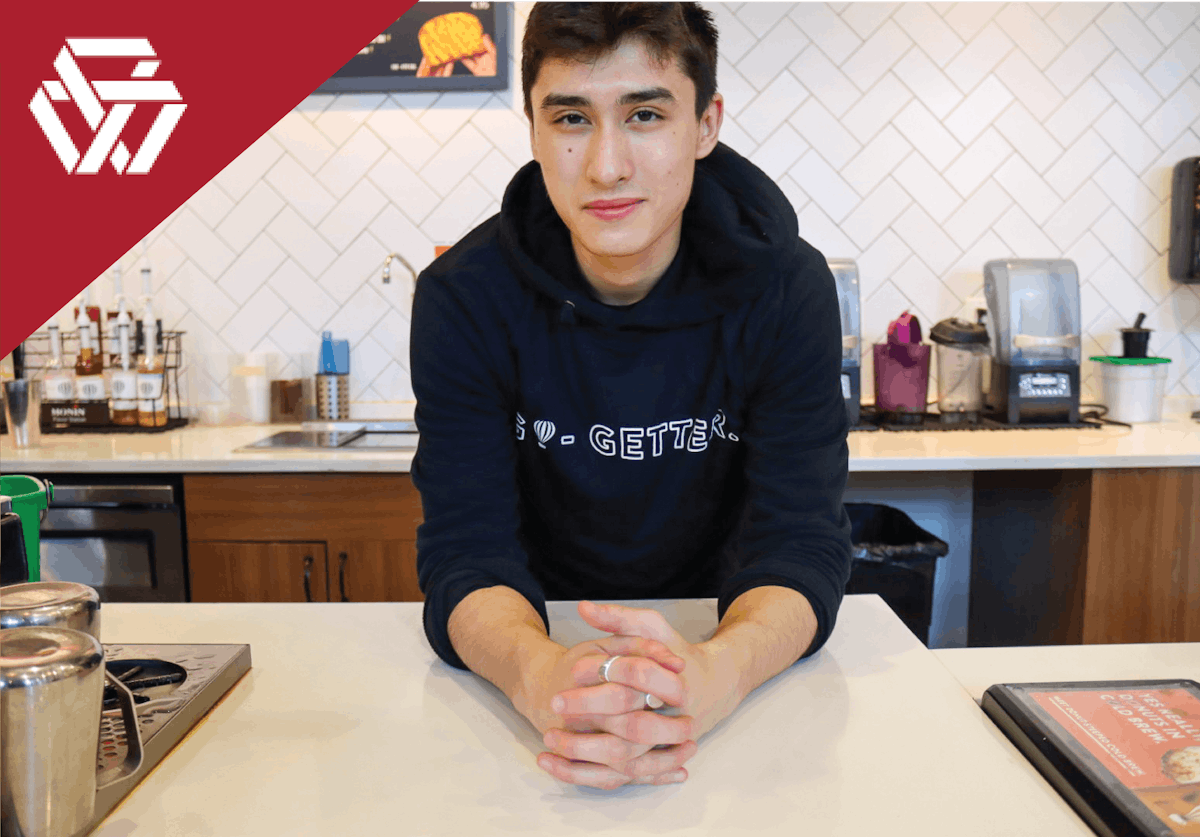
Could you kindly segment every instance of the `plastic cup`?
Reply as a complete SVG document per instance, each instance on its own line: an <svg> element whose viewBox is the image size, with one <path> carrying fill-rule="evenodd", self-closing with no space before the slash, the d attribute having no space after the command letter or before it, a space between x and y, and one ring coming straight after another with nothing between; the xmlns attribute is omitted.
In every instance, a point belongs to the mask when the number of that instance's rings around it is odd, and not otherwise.
<svg viewBox="0 0 1200 837"><path fill-rule="evenodd" d="M1101 386L1101 400L1108 409L1106 417L1113 420L1128 423L1156 422L1161 420L1163 403L1170 360L1163 358L1132 358L1092 357Z"/></svg>

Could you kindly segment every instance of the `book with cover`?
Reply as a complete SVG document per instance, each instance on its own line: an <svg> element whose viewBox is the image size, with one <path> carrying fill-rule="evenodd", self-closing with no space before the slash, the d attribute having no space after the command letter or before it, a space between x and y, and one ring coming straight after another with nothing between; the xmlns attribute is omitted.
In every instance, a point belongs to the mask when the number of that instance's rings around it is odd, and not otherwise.
<svg viewBox="0 0 1200 837"><path fill-rule="evenodd" d="M991 686L984 694L981 707L1094 830L1103 837L1200 835L1200 684L1190 679L1003 684Z"/></svg>

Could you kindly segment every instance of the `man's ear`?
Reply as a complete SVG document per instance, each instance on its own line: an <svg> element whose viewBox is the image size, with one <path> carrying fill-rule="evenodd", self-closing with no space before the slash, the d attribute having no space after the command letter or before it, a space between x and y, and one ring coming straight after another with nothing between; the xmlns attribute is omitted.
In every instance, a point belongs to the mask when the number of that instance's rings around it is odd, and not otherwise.
<svg viewBox="0 0 1200 837"><path fill-rule="evenodd" d="M529 121L529 138L531 154L535 162L539 162L537 155L537 148L534 137L534 123L532 118L528 117Z"/></svg>
<svg viewBox="0 0 1200 837"><path fill-rule="evenodd" d="M724 105L723 98L720 93L715 93L712 99L700 118L696 152L696 159L702 159L712 152L719 140L719 133L723 120Z"/></svg>

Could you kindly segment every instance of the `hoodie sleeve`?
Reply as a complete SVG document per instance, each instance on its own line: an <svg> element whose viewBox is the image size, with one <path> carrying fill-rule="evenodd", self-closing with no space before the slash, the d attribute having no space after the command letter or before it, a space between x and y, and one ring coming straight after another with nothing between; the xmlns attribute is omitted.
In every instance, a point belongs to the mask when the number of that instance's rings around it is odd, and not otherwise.
<svg viewBox="0 0 1200 837"><path fill-rule="evenodd" d="M424 628L430 644L439 657L454 667L467 668L448 639L447 621L455 606L473 590L500 585L511 587L532 603L548 627L544 593L528 568L528 559L519 539L518 486L512 402L515 380L507 338L486 301L468 306L457 285L440 276L422 277L415 290L410 347L410 370L417 403L415 418L420 436L411 476L421 495L424 520L417 532L417 567L420 587L424 595Z"/></svg>
<svg viewBox="0 0 1200 837"><path fill-rule="evenodd" d="M717 610L721 616L739 595L758 586L786 586L803 594L814 608L819 628L804 656L814 653L826 642L832 630L850 572L850 524L842 503L848 472L848 419L840 386L841 329L834 280L822 255L802 244L809 257L804 268L794 273L761 300L747 328L747 369L749 389L745 426L747 505L737 543L741 568L722 586Z"/></svg>

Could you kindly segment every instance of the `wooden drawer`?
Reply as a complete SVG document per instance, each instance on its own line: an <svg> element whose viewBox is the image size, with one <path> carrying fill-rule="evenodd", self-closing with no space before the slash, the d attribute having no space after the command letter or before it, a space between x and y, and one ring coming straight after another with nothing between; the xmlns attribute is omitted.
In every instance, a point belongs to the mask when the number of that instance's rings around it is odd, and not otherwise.
<svg viewBox="0 0 1200 837"><path fill-rule="evenodd" d="M252 474L244 475L184 475L187 535L189 540L262 541L332 540L337 539L414 540L423 515L418 494L407 474L366 475L316 474Z"/></svg>

